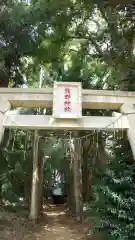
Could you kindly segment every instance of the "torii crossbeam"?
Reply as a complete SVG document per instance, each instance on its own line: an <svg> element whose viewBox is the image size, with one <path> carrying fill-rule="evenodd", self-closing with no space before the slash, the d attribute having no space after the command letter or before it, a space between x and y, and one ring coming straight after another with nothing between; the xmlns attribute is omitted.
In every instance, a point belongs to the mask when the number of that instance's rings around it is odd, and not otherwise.
<svg viewBox="0 0 135 240"><path fill-rule="evenodd" d="M93 116L87 117L85 116L77 120L71 119L65 119L63 122L63 119L55 119L51 116L45 115L12 115L8 116L8 114L7 114L3 123L3 126L6 128L23 129L40 130L44 129L45 130L51 129L56 130L70 130L74 131L87 130L97 130L112 131L117 129L121 129L125 130L129 128L129 124L126 116L117 117L117 116L113 117L109 117Z"/></svg>

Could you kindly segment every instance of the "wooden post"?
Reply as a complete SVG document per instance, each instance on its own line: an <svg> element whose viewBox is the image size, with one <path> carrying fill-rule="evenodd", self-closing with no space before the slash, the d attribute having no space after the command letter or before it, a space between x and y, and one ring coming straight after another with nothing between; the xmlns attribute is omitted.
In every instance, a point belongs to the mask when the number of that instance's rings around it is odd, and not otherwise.
<svg viewBox="0 0 135 240"><path fill-rule="evenodd" d="M39 214L42 210L43 200L43 177L44 161L44 142L45 140L41 138L39 141L38 152L38 159L39 175L39 207L38 205L39 209Z"/></svg>
<svg viewBox="0 0 135 240"><path fill-rule="evenodd" d="M68 170L67 174L68 188L68 204L72 213L74 214L76 213L75 206L74 190L74 181L73 174L74 176L73 169L73 163L74 159L72 154L71 156L71 160L70 158L69 162L70 160L69 165L69 169L66 170Z"/></svg>
<svg viewBox="0 0 135 240"><path fill-rule="evenodd" d="M135 108L133 104L134 103L126 103L122 105L120 110L122 111L120 112L127 114L127 118L129 125L129 129L127 131L128 138L130 143L132 152L134 158L135 160Z"/></svg>
<svg viewBox="0 0 135 240"><path fill-rule="evenodd" d="M34 135L33 153L33 172L32 185L31 198L30 215L30 220L33 220L35 223L38 219L39 215L39 177L38 160L38 132L39 131L35 130Z"/></svg>
<svg viewBox="0 0 135 240"><path fill-rule="evenodd" d="M30 215L30 219L36 222L37 222L38 218L39 218L42 206L42 199L43 181L43 159L44 155L43 146L44 141L43 139L39 139L39 133L40 132L36 131L34 133L34 137L33 154L33 176L32 183L31 200Z"/></svg>
<svg viewBox="0 0 135 240"><path fill-rule="evenodd" d="M81 159L81 151L80 140L78 139L74 140L73 140L72 146L73 162L73 172L74 178L74 190L75 206L76 218L78 222L80 222L82 221L83 211L82 194L82 176ZM77 136L77 134L74 135Z"/></svg>

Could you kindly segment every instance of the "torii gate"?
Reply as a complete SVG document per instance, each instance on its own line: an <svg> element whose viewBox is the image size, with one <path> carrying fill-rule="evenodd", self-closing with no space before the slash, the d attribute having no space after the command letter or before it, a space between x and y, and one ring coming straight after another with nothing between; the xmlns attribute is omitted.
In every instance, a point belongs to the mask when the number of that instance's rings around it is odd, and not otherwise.
<svg viewBox="0 0 135 240"><path fill-rule="evenodd" d="M92 130L98 129L107 131L111 131L115 129L123 129L127 130L130 143L134 158L135 160L135 114L135 110L134 106L135 102L135 92L110 91L102 90L85 90L81 88L81 83L57 82L54 87L54 89L48 88L37 89L29 88L0 88L0 142L2 140L5 128L12 128L31 129L35 130L44 129L52 129L56 130L60 129L75 130ZM41 115L10 115L8 114L11 107L39 108L53 108L53 116ZM128 114L122 116L120 120L117 121L118 115L114 113L112 117L86 116L82 116L82 109L108 109L117 110L119 109L121 113ZM69 91L69 88L72 92L72 97ZM65 100L63 99L65 96ZM65 105L63 105L65 101Z"/></svg>

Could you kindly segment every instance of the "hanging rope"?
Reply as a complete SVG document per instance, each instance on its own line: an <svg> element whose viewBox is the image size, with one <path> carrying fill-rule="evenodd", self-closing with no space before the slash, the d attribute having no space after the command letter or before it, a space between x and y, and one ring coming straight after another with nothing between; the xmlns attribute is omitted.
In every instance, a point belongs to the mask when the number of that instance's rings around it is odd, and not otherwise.
<svg viewBox="0 0 135 240"><path fill-rule="evenodd" d="M95 131L97 130L94 130L94 133L91 133L83 136L77 137L72 137L77 140L78 139L83 139L87 140L86 139L93 136L93 140L95 135L97 138L97 131L98 133L107 129L111 126L113 126L114 135L115 135L117 131L118 130L114 128L116 127L114 127L117 122L121 119L121 123L122 121L122 117L125 116L130 115L128 114L132 115L130 114L135 114L135 112L131 113L124 114L124 113L112 122L104 127L104 130L97 129L99 130ZM70 139L71 137L70 134L68 138L61 137L63 138L59 138L60 140L64 140L68 142ZM40 137L48 139L53 137L47 137L39 136L40 139Z"/></svg>
<svg viewBox="0 0 135 240"><path fill-rule="evenodd" d="M116 119L112 122L106 126L104 127L104 131L105 130L111 126L113 126L114 130L113 132L114 136L117 135L116 137L119 138L118 136L119 132L118 134L119 130L118 132L117 129L114 128L115 124L117 124L120 119L121 121L121 127L122 125L122 117L124 116L131 115L135 114L135 112L131 112L127 113L123 113ZM85 139L91 137L92 135L94 139L95 134L96 136L98 131L98 133L102 130L98 129L100 130L93 132L95 133L91 133L80 137L74 137L74 139ZM49 137L51 136L43 137L45 136L38 136L39 140L40 138L49 139L53 137L54 136ZM65 141L69 141L70 137L66 138L62 138L64 137L60 138L62 140L64 139ZM13 123L17 126L18 126L18 128L20 127L16 122L12 120ZM5 114L5 111L0 111L1 113ZM5 116L5 121L6 119L7 118L10 116ZM122 137L123 135L123 131L121 131Z"/></svg>

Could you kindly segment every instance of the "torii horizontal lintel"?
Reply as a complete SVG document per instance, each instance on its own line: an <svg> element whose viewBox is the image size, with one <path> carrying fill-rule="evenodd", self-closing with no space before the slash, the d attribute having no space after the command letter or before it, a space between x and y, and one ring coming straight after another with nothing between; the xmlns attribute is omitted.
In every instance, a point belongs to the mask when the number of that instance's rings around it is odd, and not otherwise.
<svg viewBox="0 0 135 240"><path fill-rule="evenodd" d="M38 129L38 130L42 129L55 130L83 130L97 130L95 129L107 131L112 131L115 129L128 129L129 127L128 122L126 116L116 117L106 117L86 116L76 120L72 119L55 119L51 116L47 115L10 115L5 117L3 125L7 128L24 129L29 129L34 130Z"/></svg>
<svg viewBox="0 0 135 240"><path fill-rule="evenodd" d="M44 108L52 108L53 102L53 89L51 88L44 88L40 89L36 88L1 88L0 91L0 102L3 98L4 99L8 100L11 104L12 106L17 107L35 108L39 107ZM82 107L85 109L119 109L123 103L128 102L135 102L135 92L112 91L104 90L100 90L82 89Z"/></svg>

